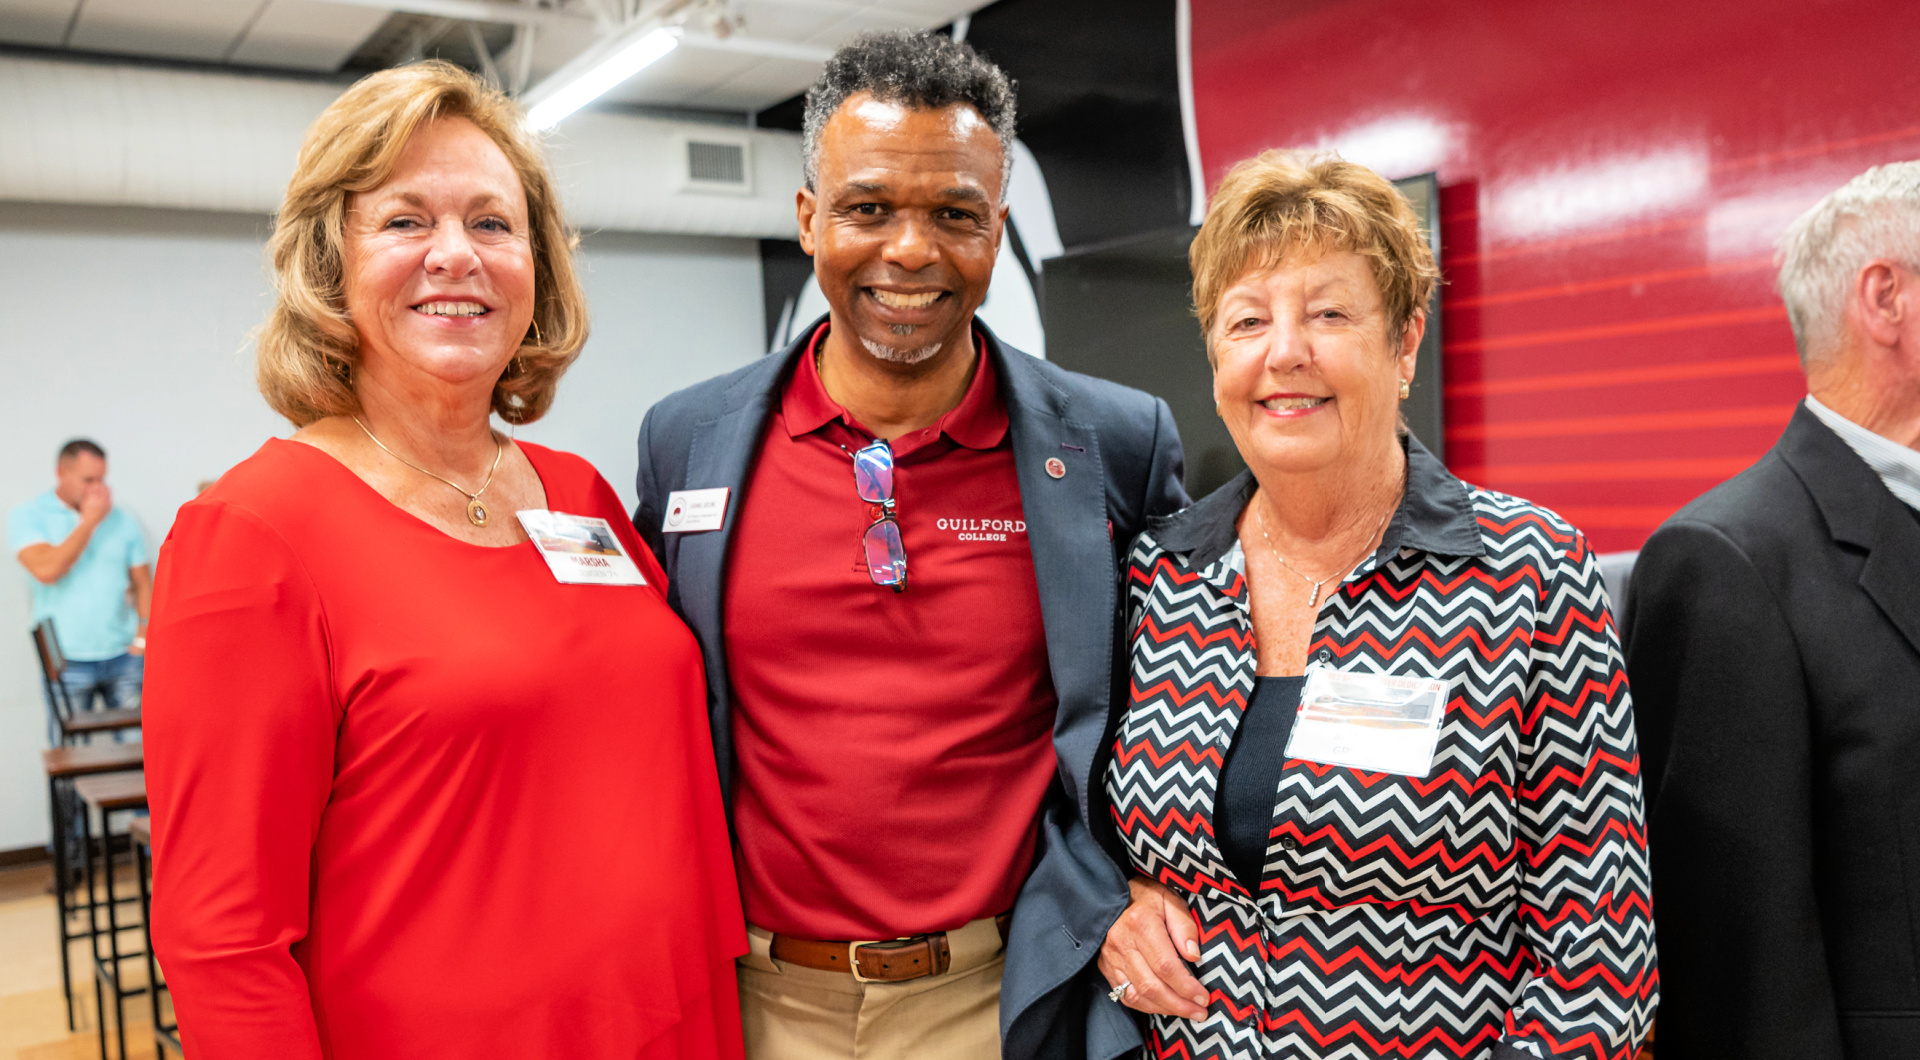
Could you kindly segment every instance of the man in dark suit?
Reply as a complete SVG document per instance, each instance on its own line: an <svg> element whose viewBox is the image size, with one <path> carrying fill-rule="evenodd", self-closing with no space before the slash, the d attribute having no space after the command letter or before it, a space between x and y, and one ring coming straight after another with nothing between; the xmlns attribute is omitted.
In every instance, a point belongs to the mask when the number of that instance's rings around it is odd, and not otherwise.
<svg viewBox="0 0 1920 1060"><path fill-rule="evenodd" d="M1123 673L1119 557L1146 519L1182 507L1181 450L1167 405L1139 392L1064 371L1005 346L976 320L1001 242L1014 110L1012 86L998 69L946 36L874 34L840 50L808 95L803 148L808 185L797 194L799 235L832 311L783 353L666 398L641 425L638 526L669 574L670 599L700 640L752 949L738 968L748 1053L759 1060L992 1058L1013 1057L1109 1058L1138 1049L1138 1032L1091 971L1102 937L1129 900L1127 881L1088 828L1101 803L1092 768Z"/></svg>
<svg viewBox="0 0 1920 1060"><path fill-rule="evenodd" d="M1656 1034L1660 1055L1675 1060L1862 1060L1920 1056L1920 511L1920 195L1920 162L1871 169L1810 210L1782 238L1781 288L1811 392L1773 449L1752 468L1683 508L1648 541L1633 572L1624 627L1626 661L1635 696L1646 789L1662 987Z"/></svg>

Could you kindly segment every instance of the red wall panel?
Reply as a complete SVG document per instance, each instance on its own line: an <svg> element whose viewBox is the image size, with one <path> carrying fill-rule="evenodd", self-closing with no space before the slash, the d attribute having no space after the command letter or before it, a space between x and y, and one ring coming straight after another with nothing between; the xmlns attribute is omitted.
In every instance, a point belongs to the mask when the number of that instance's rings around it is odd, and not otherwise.
<svg viewBox="0 0 1920 1060"><path fill-rule="evenodd" d="M1804 391L1784 310L1773 290L1772 243L1797 214L1868 165L1920 156L1920 20L1906 0L1699 2L1620 0L1580 5L1501 0L1446 4L1400 0L1192 0L1195 107L1203 165L1210 188L1233 162L1268 147L1332 147L1395 178L1437 168L1441 185L1445 399L1449 464L1465 479L1546 503L1584 528L1600 550L1635 548L1676 507L1750 464L1770 446Z"/></svg>

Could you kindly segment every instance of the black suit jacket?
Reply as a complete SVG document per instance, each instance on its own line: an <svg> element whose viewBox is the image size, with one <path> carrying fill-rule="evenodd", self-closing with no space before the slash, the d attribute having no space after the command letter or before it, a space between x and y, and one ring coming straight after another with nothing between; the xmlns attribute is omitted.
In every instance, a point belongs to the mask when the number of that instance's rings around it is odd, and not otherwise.
<svg viewBox="0 0 1920 1060"><path fill-rule="evenodd" d="M1124 598L1118 583L1121 556L1147 520L1185 506L1180 442L1167 404L1145 393L1064 370L1005 346L978 322L1000 381L1039 592L1052 681L1059 702L1053 740L1058 760L1057 781L1042 812L1041 852L1013 912L1001 1001L1001 1020L1007 1060L1035 1057L1102 1060L1137 1049L1141 1040L1129 1015L1106 997L1092 963L1102 939L1129 901L1125 873L1092 834L1088 821L1104 821L1103 788L1092 776L1097 751L1107 736L1112 706L1125 701ZM730 690L723 628L725 568L732 526L772 411L814 327L785 351L670 396L650 409L640 429L637 528L659 559L669 580L668 600L693 630L704 652L711 724L724 793L731 794ZM732 489L723 529L704 533L662 534L662 519L670 491L716 487ZM1055 479L1044 470L1050 457L1064 462L1065 474Z"/></svg>
<svg viewBox="0 0 1920 1060"><path fill-rule="evenodd" d="M1868 1060L1920 1056L1920 521L1833 431L1802 405L1775 447L1755 466L1683 508L1648 541L1634 569L1623 633L1637 713L1647 798L1662 995L1656 1034L1662 1060Z"/></svg>

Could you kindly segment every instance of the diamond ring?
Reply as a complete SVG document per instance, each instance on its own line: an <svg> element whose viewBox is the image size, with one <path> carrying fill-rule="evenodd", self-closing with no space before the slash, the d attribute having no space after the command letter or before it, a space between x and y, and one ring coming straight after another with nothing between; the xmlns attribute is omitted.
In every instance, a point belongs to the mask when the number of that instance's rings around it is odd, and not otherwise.
<svg viewBox="0 0 1920 1060"><path fill-rule="evenodd" d="M1107 995L1111 1001L1118 1003L1124 1003L1124 999L1133 986L1129 981L1124 981L1111 990Z"/></svg>

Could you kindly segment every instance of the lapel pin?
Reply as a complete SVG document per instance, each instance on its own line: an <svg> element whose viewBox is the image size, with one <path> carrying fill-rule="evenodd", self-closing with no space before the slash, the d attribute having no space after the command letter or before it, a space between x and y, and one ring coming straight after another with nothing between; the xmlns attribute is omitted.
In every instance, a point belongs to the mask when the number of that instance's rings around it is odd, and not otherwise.
<svg viewBox="0 0 1920 1060"><path fill-rule="evenodd" d="M1066 470L1064 463L1057 457L1047 458L1045 465L1046 473L1053 478L1060 479L1064 477Z"/></svg>

